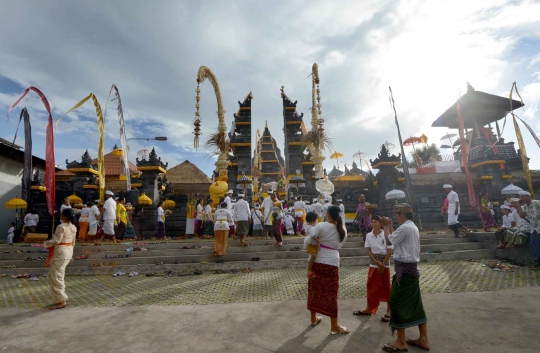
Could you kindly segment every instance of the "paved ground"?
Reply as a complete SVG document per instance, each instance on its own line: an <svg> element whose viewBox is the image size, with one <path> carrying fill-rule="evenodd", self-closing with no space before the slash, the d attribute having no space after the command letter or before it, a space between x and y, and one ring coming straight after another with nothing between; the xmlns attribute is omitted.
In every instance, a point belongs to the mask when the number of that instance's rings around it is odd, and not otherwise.
<svg viewBox="0 0 540 353"><path fill-rule="evenodd" d="M109 306L174 305L218 304L245 302L262 302L296 300L305 300L307 296L307 285L306 270L302 268L285 268L281 269L258 270L250 273L218 274L209 271L197 276L162 278L164 277L147 277L143 274L132 278L125 276L114 278L110 276L67 276L66 284L70 307ZM421 276L421 286L423 293L447 293L493 291L504 289L524 287L537 287L540 283L540 271L534 271L527 267L518 267L509 272L495 271L485 266L486 261L478 263L455 260L420 264ZM34 282L28 279L14 279L5 277L0 280L0 308L38 308L50 304L50 295L46 277L39 277L39 281ZM343 266L340 270L340 299L360 298L365 296L365 286L368 267L362 266Z"/></svg>
<svg viewBox="0 0 540 353"><path fill-rule="evenodd" d="M380 352L383 344L392 340L388 327L380 321L380 315L369 318L352 316L351 312L364 306L364 299L344 299L339 302L340 324L348 326L352 333L345 336L329 335L329 321L327 317L316 329L309 326L306 302L302 300L271 302L176 306L74 307L52 312L41 309L0 309L0 351L5 352L114 352L118 353L129 352L161 353L174 352L285 352ZM425 294L423 298L429 321L429 333L433 352L452 353L456 352L505 353L510 352L535 353L540 350L538 335L540 324L539 287L531 287L497 291L468 293ZM414 338L417 330L410 329L408 335ZM422 352L418 349L410 348L409 352Z"/></svg>

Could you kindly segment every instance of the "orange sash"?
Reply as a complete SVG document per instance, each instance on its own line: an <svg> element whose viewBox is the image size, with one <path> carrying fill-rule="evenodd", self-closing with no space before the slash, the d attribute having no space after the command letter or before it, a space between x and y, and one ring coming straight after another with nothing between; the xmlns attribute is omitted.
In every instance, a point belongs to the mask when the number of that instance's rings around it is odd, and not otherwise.
<svg viewBox="0 0 540 353"><path fill-rule="evenodd" d="M46 267L50 267L50 263L54 255L54 252L55 246L50 246L52 247L47 247L47 248L49 251L48 257L46 263ZM74 244L72 243L60 243L57 245L62 246L71 246Z"/></svg>

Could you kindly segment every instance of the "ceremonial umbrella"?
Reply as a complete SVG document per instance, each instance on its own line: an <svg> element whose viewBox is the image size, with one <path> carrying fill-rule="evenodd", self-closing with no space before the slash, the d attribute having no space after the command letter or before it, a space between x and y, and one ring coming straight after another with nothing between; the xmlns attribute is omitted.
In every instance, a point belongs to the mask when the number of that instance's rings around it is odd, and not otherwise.
<svg viewBox="0 0 540 353"><path fill-rule="evenodd" d="M389 191L385 196L386 200L396 200L396 204L397 203L397 199L402 199L406 198L406 193L401 190L397 190L396 189Z"/></svg>
<svg viewBox="0 0 540 353"><path fill-rule="evenodd" d="M338 169L339 167L339 158L342 158L344 155L342 153L335 151L330 157L330 159L337 159Z"/></svg>
<svg viewBox="0 0 540 353"><path fill-rule="evenodd" d="M305 188L305 180L298 172L300 171L297 171L297 174L290 179L289 182L295 184L297 189L298 194L299 192L299 187L304 186Z"/></svg>
<svg viewBox="0 0 540 353"><path fill-rule="evenodd" d="M523 191L523 189L517 186L516 186L512 183L510 183L510 184L501 190L501 194L506 195L518 195L520 191Z"/></svg>
<svg viewBox="0 0 540 353"><path fill-rule="evenodd" d="M316 181L315 186L317 191L321 193L328 194L332 194L334 191L334 186L332 182L325 177L324 179L320 179Z"/></svg>
<svg viewBox="0 0 540 353"><path fill-rule="evenodd" d="M246 188L248 184L252 184L252 182L253 182L251 178L245 175L245 173L243 173L241 177L237 180L237 183L242 185L244 194L246 194Z"/></svg>
<svg viewBox="0 0 540 353"><path fill-rule="evenodd" d="M458 135L454 133L450 134L447 132L445 136L441 137L440 141L448 140L449 142L452 146L444 147L442 146L448 146L446 145L442 145L441 148L452 148L455 153L455 149L453 144L452 143L452 138L458 137L456 136ZM460 141L458 140L454 141L456 142Z"/></svg>
<svg viewBox="0 0 540 353"><path fill-rule="evenodd" d="M164 202L163 208L166 209L173 209L176 205L175 201L167 199Z"/></svg>
<svg viewBox="0 0 540 353"><path fill-rule="evenodd" d="M422 142L421 138L417 137L410 137L403 141L403 146L413 146L414 156L418 166L418 158L415 147L415 143L420 143Z"/></svg>
<svg viewBox="0 0 540 353"><path fill-rule="evenodd" d="M368 155L364 152L359 151L353 155L353 157L358 158L359 158L360 162L360 169L363 170L362 167L362 162L363 158L364 158Z"/></svg>
<svg viewBox="0 0 540 353"><path fill-rule="evenodd" d="M70 204L82 204L83 200L75 194L68 196L67 198Z"/></svg>
<svg viewBox="0 0 540 353"><path fill-rule="evenodd" d="M18 213L18 209L26 209L27 207L27 202L22 199L18 198L18 196L15 197L6 202L5 207L7 209L16 209L16 215L15 213L16 220L15 225L15 229L17 229L18 225L18 219L19 215Z"/></svg>
<svg viewBox="0 0 540 353"><path fill-rule="evenodd" d="M138 202L139 206L144 207L154 204L153 203L152 201L143 191L140 196L138 198Z"/></svg>

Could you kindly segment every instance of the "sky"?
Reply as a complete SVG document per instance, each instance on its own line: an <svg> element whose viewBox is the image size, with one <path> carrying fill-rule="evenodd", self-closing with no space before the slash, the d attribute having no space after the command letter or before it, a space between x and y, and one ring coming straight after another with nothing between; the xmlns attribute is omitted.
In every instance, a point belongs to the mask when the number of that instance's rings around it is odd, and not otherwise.
<svg viewBox="0 0 540 353"><path fill-rule="evenodd" d="M292 100L298 100L297 110L304 113L304 120L309 128L311 99L311 66L317 62L319 69L322 110L326 130L333 140L333 149L326 152L325 167L330 170L337 161L328 158L335 150L345 154L340 163L352 164L356 151L366 152L368 160L375 159L385 140L399 146L394 116L388 102L388 87L392 86L403 137L426 135L430 143L445 144L440 139L446 132L457 133L443 128L432 128L431 124L466 91L467 81L477 90L507 97L515 80L526 107L516 112L536 131L540 128L540 2L495 0L440 1L436 0L386 1L152 1L0 1L0 110L4 115L28 85L36 86L46 95L52 107L55 121L89 93L94 93L105 111L105 153L120 143L116 101L106 103L111 85L117 84L123 104L127 138L169 137L167 142L133 140L129 142L132 162L140 149L155 147L158 155L172 167L188 159L209 175L214 168L214 158L203 148L193 149L192 123L195 115L196 73L203 64L213 71L220 85L228 127L239 104L251 90L254 96L252 104L252 134L254 143L256 129L264 129L265 121L283 152L283 127L281 85ZM97 156L98 133L94 106L90 100L55 126L56 162L65 168L65 160L79 160L87 148L93 157ZM21 108L27 106L31 117L34 155L44 158L47 114L36 94L30 93L1 125L0 136L12 141ZM209 81L201 85L202 142L217 128L216 97ZM532 169L540 169L537 146L528 131L521 126ZM517 141L509 118L502 133L507 141ZM19 133L16 143L24 146L24 134Z"/></svg>

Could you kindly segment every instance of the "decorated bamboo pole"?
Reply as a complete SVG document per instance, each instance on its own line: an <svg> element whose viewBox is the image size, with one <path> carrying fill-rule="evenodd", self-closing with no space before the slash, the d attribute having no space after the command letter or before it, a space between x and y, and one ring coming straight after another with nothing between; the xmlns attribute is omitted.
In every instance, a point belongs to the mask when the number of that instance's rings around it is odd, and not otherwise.
<svg viewBox="0 0 540 353"><path fill-rule="evenodd" d="M312 162L314 162L315 176L317 179L323 178L323 164L325 157L323 154L325 139L323 138L324 134L324 130L323 126L324 120L319 116L322 114L321 107L320 86L319 88L320 80L318 70L318 66L315 62L312 67L312 102L311 113L312 117L311 124L312 126L311 130L313 150Z"/></svg>
<svg viewBox="0 0 540 353"><path fill-rule="evenodd" d="M105 181L104 158L104 119L102 111L99 102L93 93L91 93L79 102L73 107L69 110L56 121L56 126L64 116L80 107L87 101L90 99L93 101L95 108L98 125L98 131L100 135L98 145L98 171L99 181L100 199L103 200L105 199Z"/></svg>
<svg viewBox="0 0 540 353"><path fill-rule="evenodd" d="M217 101L218 109L217 113L218 123L217 132L212 134L205 144L205 146L214 149L214 152L219 155L215 165L219 174L219 179L223 181L228 181L227 169L230 164L228 157L229 143L226 136L225 113L223 108L221 92L217 79L213 72L207 67L201 66L198 71L197 77L196 102L196 115L194 123L194 147L199 148L199 137L202 133L200 131L201 120L200 115L200 86L207 78L213 86Z"/></svg>

